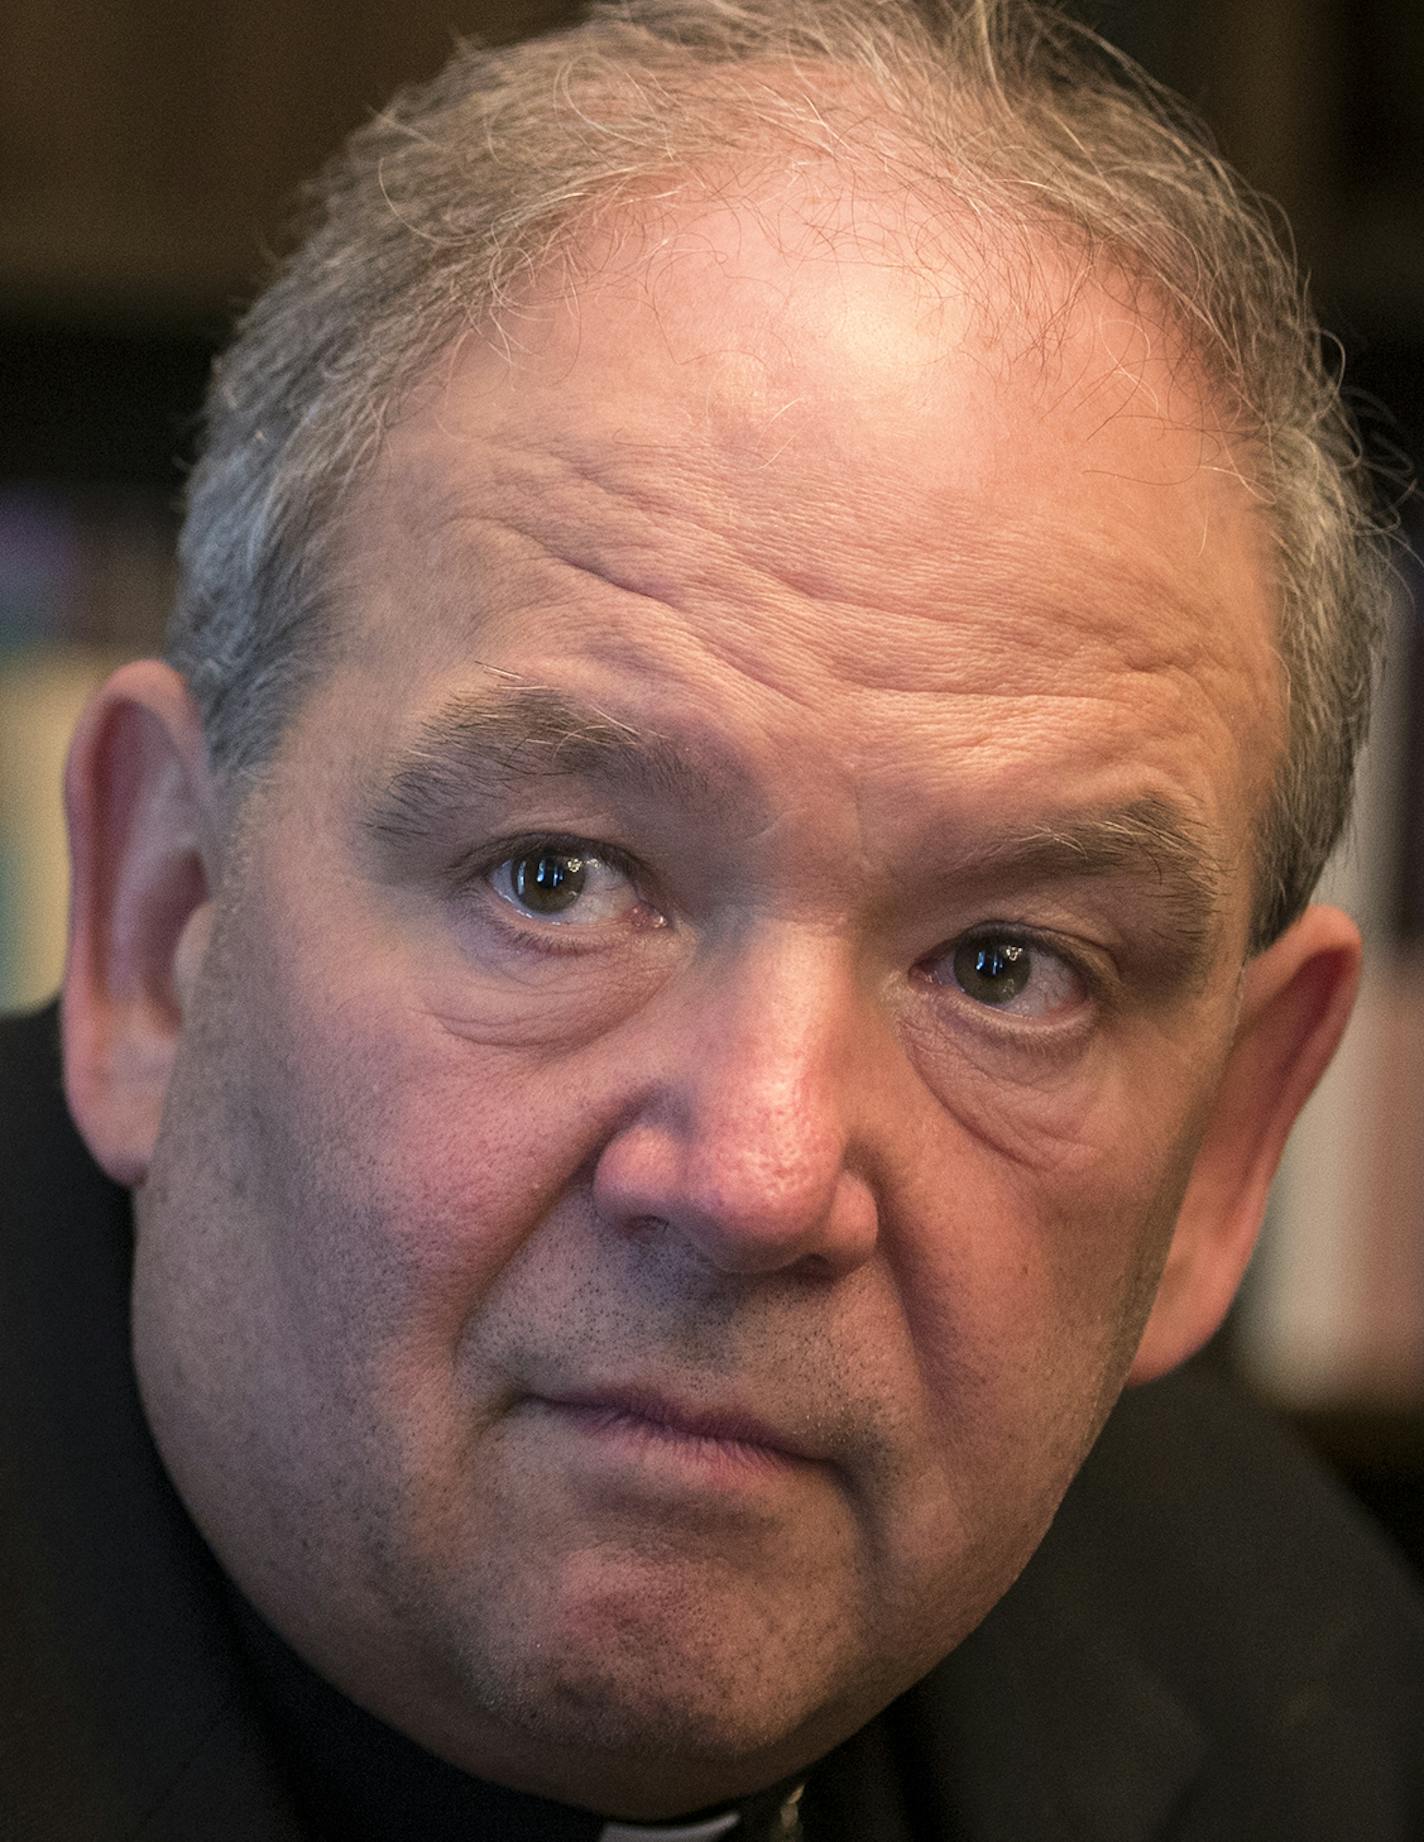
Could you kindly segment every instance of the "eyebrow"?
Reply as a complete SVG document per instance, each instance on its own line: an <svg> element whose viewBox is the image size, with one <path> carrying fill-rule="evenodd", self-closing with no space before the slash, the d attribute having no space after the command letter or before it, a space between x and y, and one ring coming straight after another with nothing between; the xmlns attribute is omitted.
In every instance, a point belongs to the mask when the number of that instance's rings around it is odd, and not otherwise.
<svg viewBox="0 0 1424 1842"><path fill-rule="evenodd" d="M711 809L723 815L740 795L753 805L747 780L720 751L703 751L631 724L593 705L576 703L561 692L488 666L506 682L492 692L455 694L426 717L365 804L364 829L390 847L423 846L466 812L472 801L496 801L520 785L542 778L583 779L673 802L689 812ZM1191 967L1206 967L1228 895L1228 879L1206 829L1177 803L1154 793L1118 804L1001 828L942 854L935 881L1016 883L1078 881L1118 876L1145 884L1180 957Z"/></svg>
<svg viewBox="0 0 1424 1842"><path fill-rule="evenodd" d="M397 845L423 843L474 799L494 800L517 785L541 778L579 778L623 787L692 808L726 805L727 763L698 760L687 746L634 726L594 706L575 704L557 690L509 677L509 687L486 695L457 694L425 718L368 802L364 826L378 838Z"/></svg>
<svg viewBox="0 0 1424 1842"><path fill-rule="evenodd" d="M1173 801L1149 794L1118 805L1008 829L953 861L954 876L1023 882L1087 880L1117 875L1145 882L1180 955L1192 971L1205 970L1228 901L1228 877L1204 827Z"/></svg>

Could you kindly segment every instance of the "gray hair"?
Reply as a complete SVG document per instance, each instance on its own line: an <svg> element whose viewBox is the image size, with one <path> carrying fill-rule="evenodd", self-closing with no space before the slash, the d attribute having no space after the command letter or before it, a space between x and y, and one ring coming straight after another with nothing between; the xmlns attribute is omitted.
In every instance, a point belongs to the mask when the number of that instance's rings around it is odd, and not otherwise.
<svg viewBox="0 0 1424 1842"><path fill-rule="evenodd" d="M464 328L488 328L594 218L634 199L696 191L696 172L809 154L963 206L996 235L1040 233L1133 279L1182 339L1225 413L1274 540L1286 742L1259 840L1253 946L1267 944L1300 913L1345 822L1388 592L1388 554L1368 510L1357 447L1294 264L1264 211L1169 95L1085 28L1030 0L620 0L571 29L497 51L463 45L437 79L404 95L354 136L317 188L317 226L247 315L215 373L206 410L204 452L191 477L168 653L197 698L215 771L238 789L259 775L322 661L335 617L327 596L338 520L406 395Z"/></svg>

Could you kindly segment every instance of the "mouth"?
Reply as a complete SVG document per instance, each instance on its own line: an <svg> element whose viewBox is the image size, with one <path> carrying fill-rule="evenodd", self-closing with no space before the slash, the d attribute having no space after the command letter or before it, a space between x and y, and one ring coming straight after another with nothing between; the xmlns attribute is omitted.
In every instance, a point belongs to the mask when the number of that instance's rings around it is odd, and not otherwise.
<svg viewBox="0 0 1424 1842"><path fill-rule="evenodd" d="M690 1408L648 1391L595 1390L540 1397L541 1404L577 1431L612 1444L636 1445L701 1462L778 1468L814 1463L816 1456L792 1436L737 1407Z"/></svg>

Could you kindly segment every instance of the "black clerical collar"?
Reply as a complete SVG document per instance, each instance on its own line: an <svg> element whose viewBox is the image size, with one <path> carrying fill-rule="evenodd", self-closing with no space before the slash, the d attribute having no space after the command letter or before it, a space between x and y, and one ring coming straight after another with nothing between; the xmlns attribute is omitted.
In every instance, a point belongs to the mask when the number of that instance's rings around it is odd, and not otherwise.
<svg viewBox="0 0 1424 1842"><path fill-rule="evenodd" d="M781 1842L796 1835L797 1784L781 1785L754 1798L656 1825L624 1822L478 1780L437 1757L355 1705L311 1670L234 1591L231 1595L242 1648L311 1842L615 1842Z"/></svg>

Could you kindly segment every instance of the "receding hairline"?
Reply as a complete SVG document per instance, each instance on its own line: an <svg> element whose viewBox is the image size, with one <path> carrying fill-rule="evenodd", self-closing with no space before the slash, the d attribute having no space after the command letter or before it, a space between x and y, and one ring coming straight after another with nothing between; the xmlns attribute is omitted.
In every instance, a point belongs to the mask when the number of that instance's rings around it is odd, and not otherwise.
<svg viewBox="0 0 1424 1842"><path fill-rule="evenodd" d="M687 73L686 90L706 104L745 103L748 92L779 97L789 105L786 114L754 125L754 137L700 153L672 150L658 171L611 178L562 211L550 211L543 232L477 313L451 322L448 337L398 396L407 402L447 374L454 355L472 340L516 361L522 338L561 310L577 311L604 287L639 282L650 288L701 220L719 214L749 218L777 245L773 214L781 209L820 241L827 259L882 260L943 299L951 291L970 306L985 351L1001 346L998 334L1012 322L1017 336L1012 361L1050 363L1073 324L1078 304L1094 288L1154 337L1154 356L1166 353L1238 477L1257 498L1252 451L1257 435L1232 377L1223 372L1188 311L1137 253L1113 245L1049 200L983 198L983 174L970 158L961 167L936 168L930 144L892 120L869 72L836 63L769 59L695 67ZM822 95L834 91L839 106L861 99L855 125L879 127L874 153L831 134ZM981 99L969 88L954 101L970 147L987 120ZM787 165L786 155L811 115L829 138L802 138L802 155ZM389 406L383 434L404 417ZM843 222L829 221L848 204L854 208Z"/></svg>
<svg viewBox="0 0 1424 1842"><path fill-rule="evenodd" d="M434 82L406 95L357 135L323 190L324 222L248 321L210 396L209 444L191 490L181 604L169 650L197 694L219 773L257 771L319 662L321 522L372 449L394 394L474 316L516 293L587 199L670 168L667 156L786 143L851 149L859 172L884 167L887 139L907 188L962 162L989 210L1007 197L1013 219L1074 225L1090 248L1114 251L1178 306L1187 342L1261 424L1263 493L1280 555L1281 647L1289 693L1287 755L1261 849L1260 944L1297 915L1341 821L1369 694L1369 658L1383 600L1384 555L1353 476L1359 457L1323 366L1299 280L1266 215L1223 167L1184 109L1086 28L1031 0L826 0L611 0L575 29L490 53L463 48ZM800 105L776 99L766 73L789 67L808 75ZM989 130L966 138L967 104L986 108ZM716 109L679 106L695 90L716 96ZM875 99L858 117L843 102L851 94Z"/></svg>

